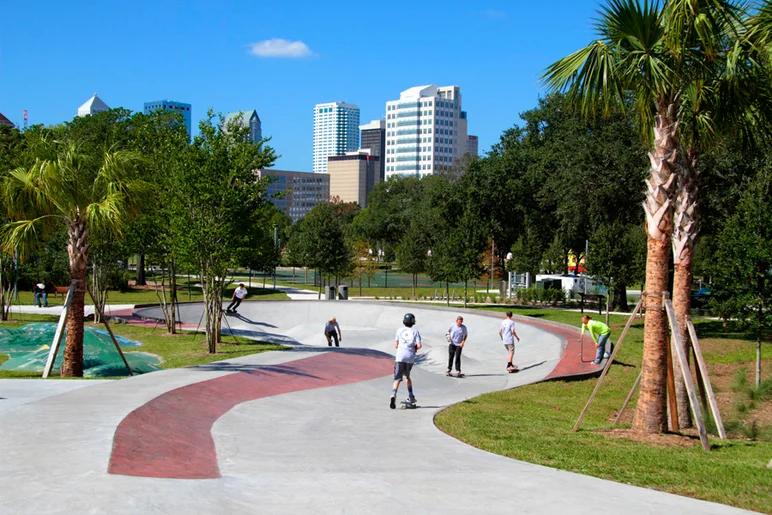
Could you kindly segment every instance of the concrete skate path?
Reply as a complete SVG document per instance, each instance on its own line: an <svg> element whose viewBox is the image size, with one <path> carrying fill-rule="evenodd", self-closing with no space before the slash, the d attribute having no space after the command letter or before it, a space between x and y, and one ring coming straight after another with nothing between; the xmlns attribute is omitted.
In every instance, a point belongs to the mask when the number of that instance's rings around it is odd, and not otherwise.
<svg viewBox="0 0 772 515"><path fill-rule="evenodd" d="M505 389L542 380L552 372L563 354L565 327L553 333L537 322L518 321L516 330L521 339L515 359L523 371L515 375L503 371L507 356L497 334L501 316L464 312L470 335L463 356L464 379L446 378L447 346L443 336L459 311L369 302L245 302L223 328L292 346L290 351L265 353L191 368L168 370L113 382L102 382L0 411L0 513L510 513L580 514L619 513L743 513L733 508L521 462L475 449L438 431L432 418L439 409L485 392ZM413 312L425 343L413 375L419 410L389 410L394 334L407 310ZM344 332L341 349L328 349L322 331L325 320L336 315ZM201 319L201 304L181 305L182 321L194 325ZM141 316L159 315L151 308L140 311ZM402 384L400 398L407 396Z"/></svg>

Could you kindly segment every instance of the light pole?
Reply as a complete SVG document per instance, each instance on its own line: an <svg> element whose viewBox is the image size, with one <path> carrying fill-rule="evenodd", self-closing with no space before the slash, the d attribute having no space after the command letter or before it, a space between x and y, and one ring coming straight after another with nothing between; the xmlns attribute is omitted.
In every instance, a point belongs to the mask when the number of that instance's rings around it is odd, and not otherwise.
<svg viewBox="0 0 772 515"><path fill-rule="evenodd" d="M274 251L278 253L278 227L276 223L273 224L273 228L274 234L273 233L274 242ZM273 289L276 290L276 265L274 266L273 275Z"/></svg>

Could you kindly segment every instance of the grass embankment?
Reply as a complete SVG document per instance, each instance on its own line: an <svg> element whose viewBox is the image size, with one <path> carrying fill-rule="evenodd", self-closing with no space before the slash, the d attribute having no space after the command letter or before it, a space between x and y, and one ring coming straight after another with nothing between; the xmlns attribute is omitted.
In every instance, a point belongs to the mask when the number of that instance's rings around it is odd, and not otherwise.
<svg viewBox="0 0 772 515"><path fill-rule="evenodd" d="M723 441L711 436L712 452L705 453L694 436L664 435L638 440L629 432L635 397L618 429L611 423L641 369L643 320L634 324L579 431L574 433L572 428L598 379L547 382L481 396L458 404L436 415L436 423L441 430L476 447L513 458L556 468L772 514L772 470L765 468L772 457L772 424L769 419L772 401L761 392L749 393L750 387L742 386L741 375L752 377L755 344L750 337L713 321L697 321L696 326L731 440ZM536 308L512 310L521 314L577 325L579 313ZM612 341L621 333L627 317L611 316ZM772 365L772 347L765 344L762 369L769 370Z"/></svg>
<svg viewBox="0 0 772 515"><path fill-rule="evenodd" d="M160 366L165 369L187 367L269 351L287 349L280 345L258 342L241 337L223 335L223 341L219 343L215 354L208 353L205 335L201 332L191 332L187 331L174 335L168 335L162 326L155 329L124 324L110 324L115 334L143 343L139 348L125 349L125 353L136 352L144 352L160 356L163 360ZM58 317L47 315L24 315L25 321L4 322L0 327L16 327L31 322L57 322ZM0 370L0 378L40 378L40 373L8 371ZM9 356L0 354L0 364L7 360ZM102 324L86 323L94 327L105 328ZM58 376L58 370L53 375Z"/></svg>
<svg viewBox="0 0 772 515"><path fill-rule="evenodd" d="M126 291L108 291L108 304L155 304L159 302L158 296L150 286L143 288L131 288ZM285 293L268 288L263 289L254 284L248 290L249 294L246 300L290 300ZM189 298L187 288L183 286L178 292L178 301L183 302L203 302L203 297L200 287L191 287ZM33 292L20 291L18 303L22 305L35 305ZM66 295L57 295L49 294L48 299L49 306L62 306ZM223 295L223 300L230 300L234 288L228 288ZM91 304L91 299L87 293L86 298L86 304Z"/></svg>

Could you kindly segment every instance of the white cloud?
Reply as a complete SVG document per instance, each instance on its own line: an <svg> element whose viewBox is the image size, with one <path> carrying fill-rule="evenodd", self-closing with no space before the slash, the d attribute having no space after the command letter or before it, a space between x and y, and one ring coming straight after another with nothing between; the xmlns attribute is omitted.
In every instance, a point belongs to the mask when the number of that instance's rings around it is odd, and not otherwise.
<svg viewBox="0 0 772 515"><path fill-rule="evenodd" d="M255 56L263 58L302 58L311 56L314 54L305 43L301 41L290 41L278 38L275 38L255 43L251 43L249 53Z"/></svg>

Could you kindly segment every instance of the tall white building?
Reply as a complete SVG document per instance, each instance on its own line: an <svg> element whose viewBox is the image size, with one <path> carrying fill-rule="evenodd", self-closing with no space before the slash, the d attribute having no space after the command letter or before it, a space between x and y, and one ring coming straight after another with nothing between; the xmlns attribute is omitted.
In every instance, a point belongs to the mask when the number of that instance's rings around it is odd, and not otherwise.
<svg viewBox="0 0 772 515"><path fill-rule="evenodd" d="M386 130L385 175L387 179L394 175L414 175L420 177L448 169L467 152L467 124L466 113L462 109L460 88L456 86L437 87L435 84L411 88L401 93L399 100L387 101L386 106Z"/></svg>
<svg viewBox="0 0 772 515"><path fill-rule="evenodd" d="M340 102L317 104L314 109L314 136L313 173L327 173L327 157L332 156L337 156L356 151L359 146L359 134L360 110L358 106Z"/></svg>

